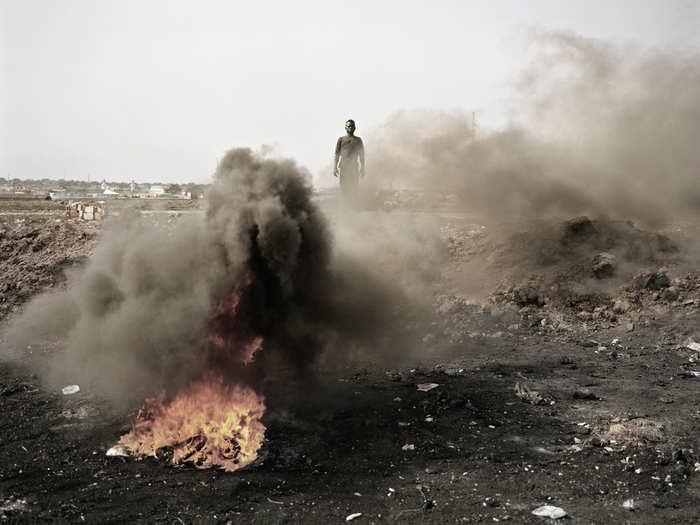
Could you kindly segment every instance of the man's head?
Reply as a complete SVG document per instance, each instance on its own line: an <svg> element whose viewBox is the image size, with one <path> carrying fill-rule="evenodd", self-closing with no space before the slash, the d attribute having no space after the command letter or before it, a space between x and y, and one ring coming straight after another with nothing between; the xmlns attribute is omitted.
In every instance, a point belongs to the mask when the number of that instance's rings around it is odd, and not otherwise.
<svg viewBox="0 0 700 525"><path fill-rule="evenodd" d="M350 135L353 135L356 128L356 126L354 120L350 119L348 120L347 120L345 124L345 128L346 132Z"/></svg>

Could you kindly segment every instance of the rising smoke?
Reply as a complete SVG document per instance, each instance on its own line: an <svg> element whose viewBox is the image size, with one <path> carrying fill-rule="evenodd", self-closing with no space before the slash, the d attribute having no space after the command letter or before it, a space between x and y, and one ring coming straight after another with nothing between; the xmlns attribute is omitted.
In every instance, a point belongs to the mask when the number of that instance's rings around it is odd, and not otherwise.
<svg viewBox="0 0 700 525"><path fill-rule="evenodd" d="M204 216L184 217L164 228L138 216L124 216L107 227L94 254L83 271L74 271L65 290L35 298L10 328L8 339L10 346L21 351L40 336L65 343L65 351L49 357L48 378L58 384L79 383L118 399L131 401L164 388L173 391L208 368L239 381L253 381L263 379L271 363L281 363L306 376L322 354L335 360L360 350L380 351L387 346L378 335L391 325L393 313L403 295L373 273L334 253L328 222L311 199L310 177L291 160L266 158L247 149L229 150L217 168ZM242 347L261 337L262 349L255 353L255 365L245 368L237 356L212 351L211 333L235 338Z"/></svg>
<svg viewBox="0 0 700 525"><path fill-rule="evenodd" d="M494 133L480 130L473 137L470 113L426 110L396 113L370 136L372 175L383 184L427 190L438 197L450 194L457 196L463 208L479 215L483 222L492 223L514 218L570 217L583 214L627 219L644 224L659 224L681 213L694 211L700 203L700 188L696 182L700 171L700 89L700 57L697 53L651 50L611 44L566 33L541 31L531 33L532 62L518 79L514 101L509 110L513 124Z"/></svg>

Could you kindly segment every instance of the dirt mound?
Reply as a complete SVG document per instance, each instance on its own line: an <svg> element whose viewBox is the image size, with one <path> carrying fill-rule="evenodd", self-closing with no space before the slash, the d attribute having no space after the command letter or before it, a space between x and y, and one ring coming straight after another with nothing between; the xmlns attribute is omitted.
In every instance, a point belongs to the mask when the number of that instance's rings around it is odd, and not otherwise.
<svg viewBox="0 0 700 525"><path fill-rule="evenodd" d="M38 221L0 224L0 318L4 317L41 290L54 286L66 279L62 270L84 260L91 254L100 227L99 223L91 222L59 220L50 222Z"/></svg>

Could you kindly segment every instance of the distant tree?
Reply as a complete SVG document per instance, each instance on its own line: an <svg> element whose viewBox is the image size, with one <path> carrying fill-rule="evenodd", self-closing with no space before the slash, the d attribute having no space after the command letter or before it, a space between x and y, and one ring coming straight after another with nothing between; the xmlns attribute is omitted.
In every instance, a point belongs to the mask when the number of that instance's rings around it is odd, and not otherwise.
<svg viewBox="0 0 700 525"><path fill-rule="evenodd" d="M171 184L165 188L165 192L171 194L178 194L181 192L181 188L179 184Z"/></svg>

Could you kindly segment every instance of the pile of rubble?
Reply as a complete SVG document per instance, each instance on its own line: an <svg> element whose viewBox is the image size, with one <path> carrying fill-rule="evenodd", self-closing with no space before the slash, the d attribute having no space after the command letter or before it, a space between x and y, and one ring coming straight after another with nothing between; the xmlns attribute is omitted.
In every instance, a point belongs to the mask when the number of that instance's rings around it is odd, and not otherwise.
<svg viewBox="0 0 700 525"><path fill-rule="evenodd" d="M59 220L55 222L37 222L6 224L0 224L0 293L0 320L38 292L56 285L65 280L64 269L87 259L92 252L100 226L95 222L80 222Z"/></svg>
<svg viewBox="0 0 700 525"><path fill-rule="evenodd" d="M542 328L543 321L550 327L572 327L585 322L591 329L624 324L631 330L647 313L675 307L687 308L700 304L700 279L695 275L681 273L682 254L677 243L667 236L639 229L627 221L593 221L586 217L577 217L559 224L541 224L498 238L483 230L465 232L461 235L445 230L455 264L480 262L490 273L489 278L500 283L489 296L490 309L505 312L518 311L521 326ZM462 323L464 308L447 308L457 325ZM507 326L516 324L509 313Z"/></svg>

